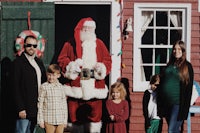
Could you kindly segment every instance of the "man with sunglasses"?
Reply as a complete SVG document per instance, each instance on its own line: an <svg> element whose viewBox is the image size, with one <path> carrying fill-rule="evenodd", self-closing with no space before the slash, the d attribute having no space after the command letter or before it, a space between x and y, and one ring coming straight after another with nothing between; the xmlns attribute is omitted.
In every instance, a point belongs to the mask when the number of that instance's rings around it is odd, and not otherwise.
<svg viewBox="0 0 200 133"><path fill-rule="evenodd" d="M44 66L43 62L37 57L36 56L37 40L35 36L26 36L24 40L24 52L19 56L17 56L13 63L13 69L14 77L13 75L14 87L14 92L16 104L17 117L16 126L16 133L33 133L34 128L37 122L37 108L38 90L41 84L42 83L46 81L45 67Z"/></svg>

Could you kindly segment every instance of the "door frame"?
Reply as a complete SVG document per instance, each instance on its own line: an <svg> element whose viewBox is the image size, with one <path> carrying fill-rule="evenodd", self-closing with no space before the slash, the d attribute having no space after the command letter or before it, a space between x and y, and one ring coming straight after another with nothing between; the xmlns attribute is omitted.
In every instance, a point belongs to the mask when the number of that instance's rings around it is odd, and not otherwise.
<svg viewBox="0 0 200 133"><path fill-rule="evenodd" d="M68 4L87 5L93 4L98 5L105 5L107 4L111 6L111 10L110 15L111 16L110 21L110 48L109 50L111 55L112 61L112 67L111 72L109 76L109 84L113 84L115 82L120 78L121 78L121 54L122 46L121 31L122 27L121 22L123 22L123 18L121 14L122 12L121 13L122 4L117 1L113 0L102 0L98 1L90 0L81 0L77 1L67 0L44 0L44 2L53 2L56 4Z"/></svg>

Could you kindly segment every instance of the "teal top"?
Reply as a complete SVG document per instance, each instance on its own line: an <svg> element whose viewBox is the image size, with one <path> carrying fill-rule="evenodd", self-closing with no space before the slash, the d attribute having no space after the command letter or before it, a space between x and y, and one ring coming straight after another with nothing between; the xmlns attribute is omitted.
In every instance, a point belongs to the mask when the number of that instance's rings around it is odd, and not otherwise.
<svg viewBox="0 0 200 133"><path fill-rule="evenodd" d="M167 67L164 74L165 75L163 80L162 82L162 86L164 98L169 104L174 104L172 105L176 104L179 105L180 95L180 79L178 71L178 68L175 66L173 66L171 65Z"/></svg>

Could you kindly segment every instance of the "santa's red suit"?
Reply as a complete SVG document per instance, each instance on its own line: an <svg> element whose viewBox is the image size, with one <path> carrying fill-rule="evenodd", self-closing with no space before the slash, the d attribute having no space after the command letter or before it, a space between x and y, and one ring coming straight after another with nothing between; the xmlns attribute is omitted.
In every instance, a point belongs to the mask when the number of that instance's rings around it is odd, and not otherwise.
<svg viewBox="0 0 200 133"><path fill-rule="evenodd" d="M100 132L101 128L102 106L102 99L106 98L108 93L108 89L105 83L105 77L110 73L111 69L111 63L112 63L110 54L107 49L104 43L100 39L96 38L95 31L94 34L95 36L85 40L81 38L81 31L83 31L83 26L87 30L88 28L91 32L91 26L95 30L96 26L95 22L90 18L82 18L78 23L74 31L74 39L71 40L65 43L58 58L58 62L66 78L70 79L70 81L67 85L71 86L71 91L74 93L68 99L69 115L72 123L74 124L78 123L83 122L89 123L89 129L88 129L90 133L96 132Z"/></svg>

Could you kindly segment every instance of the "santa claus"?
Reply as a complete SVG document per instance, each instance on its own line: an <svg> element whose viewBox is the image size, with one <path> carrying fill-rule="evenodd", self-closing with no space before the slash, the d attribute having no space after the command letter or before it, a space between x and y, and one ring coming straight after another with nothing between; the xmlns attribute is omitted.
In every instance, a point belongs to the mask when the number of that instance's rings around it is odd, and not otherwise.
<svg viewBox="0 0 200 133"><path fill-rule="evenodd" d="M95 21L91 18L82 18L78 23L74 31L74 38L65 43L58 57L58 62L60 67L61 67L65 77L69 79L69 82L65 85L71 86L71 90L74 94L68 97L68 102L69 116L72 123L72 132L80 132L81 128L83 133L89 132L90 133L100 133L101 129L102 105L102 99L106 98L108 93L108 89L105 83L105 77L110 73L111 69L111 63L112 63L110 54L107 49L103 41L96 37L95 31L96 27ZM78 127L78 131L76 131Z"/></svg>

